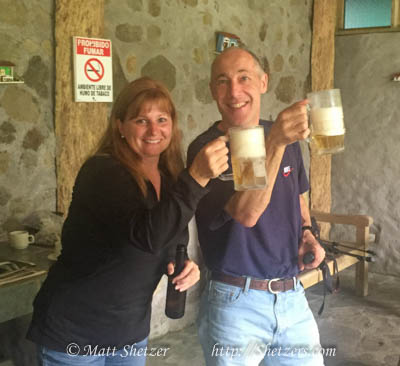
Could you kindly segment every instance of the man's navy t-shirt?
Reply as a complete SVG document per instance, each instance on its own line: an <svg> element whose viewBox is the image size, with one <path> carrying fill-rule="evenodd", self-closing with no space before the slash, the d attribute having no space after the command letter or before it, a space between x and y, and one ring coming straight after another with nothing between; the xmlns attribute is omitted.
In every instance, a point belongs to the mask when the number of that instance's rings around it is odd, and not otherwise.
<svg viewBox="0 0 400 366"><path fill-rule="evenodd" d="M299 195L308 190L309 186L304 167L299 143L296 142L286 147L278 173L269 205L259 219L254 227L249 228L245 227L231 217L224 209L225 204L234 193L233 181L222 181L218 179L212 179L206 187L211 191L201 199L196 212L196 219L200 244L206 265L211 270L239 276L249 276L257 278L278 278L295 276L299 272L297 263L299 242L301 237L301 227L302 223L300 210ZM199 136L190 144L188 152L188 166L190 166L195 156L202 147L210 141L225 134L217 128L219 122L215 122L209 129ZM260 124L264 126L266 136L273 122L260 120Z"/></svg>

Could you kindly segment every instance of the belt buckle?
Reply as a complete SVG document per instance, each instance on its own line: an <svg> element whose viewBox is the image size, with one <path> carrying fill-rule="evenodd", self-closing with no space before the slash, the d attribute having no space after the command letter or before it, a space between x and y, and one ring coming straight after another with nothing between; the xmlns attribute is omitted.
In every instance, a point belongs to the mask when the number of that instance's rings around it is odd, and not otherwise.
<svg viewBox="0 0 400 366"><path fill-rule="evenodd" d="M276 291L272 290L271 286L272 282L275 282L280 280L280 278L273 278L275 279L270 279L268 282L267 288L270 293L275 294L279 293L279 291Z"/></svg>

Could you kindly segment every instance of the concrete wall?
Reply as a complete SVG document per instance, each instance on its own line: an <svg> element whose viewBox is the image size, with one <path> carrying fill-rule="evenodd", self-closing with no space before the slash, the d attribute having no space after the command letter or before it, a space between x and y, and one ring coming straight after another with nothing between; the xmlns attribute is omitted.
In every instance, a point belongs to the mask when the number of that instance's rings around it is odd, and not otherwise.
<svg viewBox="0 0 400 366"><path fill-rule="evenodd" d="M400 211L400 192L398 185L400 170L398 159L400 148L398 141L400 134L400 82L390 81L392 75L400 71L399 61L400 57L399 45L400 41L400 32L343 36L336 37L335 85L342 90L343 104L346 128L345 151L332 157L332 212L368 214L373 217L377 243L375 248L379 255L376 263L370 266L370 270L400 276L400 244L399 233Z"/></svg>
<svg viewBox="0 0 400 366"><path fill-rule="evenodd" d="M147 75L163 80L171 91L179 112L180 127L184 137L183 144L184 152L192 139L220 117L208 89L209 67L215 56L216 31L235 33L251 49L260 56L264 67L270 74L269 90L263 98L262 117L274 119L282 108L304 97L309 88L312 0L105 0L105 37L113 41L113 65L115 96L123 84L142 75ZM21 226L27 216L37 210L54 210L56 190L54 119L54 43L53 38L54 24L54 4L52 0L0 0L0 59L11 61L17 65L17 72L25 78L25 84L12 86L0 85L0 240L4 238L7 231ZM167 321L164 314L165 278L154 296L152 336L159 335L193 321L196 312L200 286L192 290L187 303L188 311L183 321ZM199 261L195 226L191 222L191 235L190 254ZM9 331L13 326L0 324L0 345L5 343L1 340L10 338ZM22 342L18 352L4 351L0 346L0 356L24 352L25 347ZM25 364L32 365L32 357L27 355ZM23 332L19 326L18 334L11 335L17 339ZM30 322L24 319L24 327Z"/></svg>

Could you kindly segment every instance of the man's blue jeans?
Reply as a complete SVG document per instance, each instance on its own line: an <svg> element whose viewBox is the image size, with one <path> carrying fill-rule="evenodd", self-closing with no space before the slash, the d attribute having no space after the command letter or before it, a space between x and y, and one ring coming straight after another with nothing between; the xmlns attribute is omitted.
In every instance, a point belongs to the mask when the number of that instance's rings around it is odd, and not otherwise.
<svg viewBox="0 0 400 366"><path fill-rule="evenodd" d="M92 355L88 354L74 355L76 351L76 347L69 345L66 350L67 353L54 351L42 346L37 346L37 357L39 366L84 366L88 365L97 366L144 366L146 362L146 348L148 341L148 337L142 341L136 343L136 344L127 346L120 350L104 350L98 349L97 355L92 353Z"/></svg>
<svg viewBox="0 0 400 366"><path fill-rule="evenodd" d="M217 281L209 281L202 297L198 322L198 330L200 341L202 345L207 366L215 366L238 365L244 366L271 365L285 365L318 366L323 365L323 358L321 353L318 328L305 296L304 289L298 281L296 289L276 294L265 291L249 289L247 290Z"/></svg>

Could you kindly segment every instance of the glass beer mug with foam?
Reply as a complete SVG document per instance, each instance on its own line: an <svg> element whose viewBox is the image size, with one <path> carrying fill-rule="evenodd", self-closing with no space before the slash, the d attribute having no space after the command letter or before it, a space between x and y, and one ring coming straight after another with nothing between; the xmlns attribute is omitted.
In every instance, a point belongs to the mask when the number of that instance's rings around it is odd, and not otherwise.
<svg viewBox="0 0 400 366"><path fill-rule="evenodd" d="M266 187L267 183L267 178L265 162L266 158L264 131L264 127L259 125L257 126L247 128L243 127L234 127L229 129L229 142L231 157L234 185L236 191L239 191L255 189L262 189Z"/></svg>
<svg viewBox="0 0 400 366"><path fill-rule="evenodd" d="M343 117L343 113L340 89L330 89L308 93L307 97L309 100L311 137L310 142L312 151L318 154L330 154L339 152L344 150L344 139L345 131Z"/></svg>

